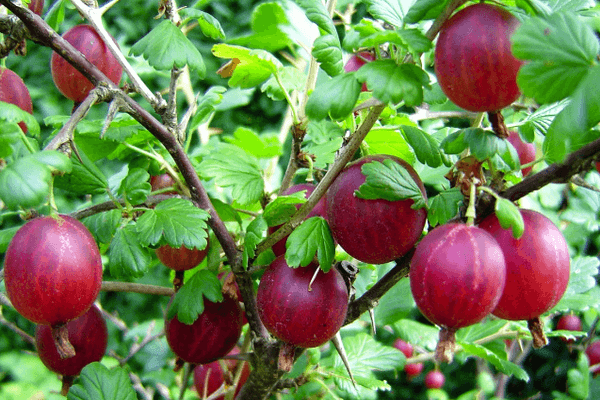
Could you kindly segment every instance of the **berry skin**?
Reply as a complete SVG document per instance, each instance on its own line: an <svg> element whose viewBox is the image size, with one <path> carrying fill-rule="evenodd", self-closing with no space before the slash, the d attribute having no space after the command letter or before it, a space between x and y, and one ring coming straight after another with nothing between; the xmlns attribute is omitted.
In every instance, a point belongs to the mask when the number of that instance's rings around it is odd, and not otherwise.
<svg viewBox="0 0 600 400"><path fill-rule="evenodd" d="M580 318L573 314L567 314L560 317L558 321L556 326L556 330L580 331L581 331L582 327L582 323ZM567 339L561 336L561 340L567 343L572 343L575 341L572 339Z"/></svg>
<svg viewBox="0 0 600 400"><path fill-rule="evenodd" d="M410 358L413 354L413 346L409 343L399 338L394 341L393 346L404 354L406 358Z"/></svg>
<svg viewBox="0 0 600 400"><path fill-rule="evenodd" d="M417 376L421 373L424 368L424 364L422 363L415 363L411 364L406 364L404 368L404 370L407 375L409 379L411 379Z"/></svg>
<svg viewBox="0 0 600 400"><path fill-rule="evenodd" d="M424 383L427 389L441 389L443 386L445 382L445 378L444 374L440 371L436 370L432 370L426 374Z"/></svg>
<svg viewBox="0 0 600 400"><path fill-rule="evenodd" d="M515 131L510 131L509 135L507 139L515 148L517 152L521 166L535 161L536 157L536 148L534 144L525 142L521 139L520 135ZM527 176L531 171L533 167L528 167L521 170L523 176Z"/></svg>
<svg viewBox="0 0 600 400"><path fill-rule="evenodd" d="M368 62L375 60L375 56L371 52L363 51L352 55L344 66L344 70L347 72L352 72L357 70ZM364 92L368 91L368 89L365 82L361 86L361 91Z"/></svg>
<svg viewBox="0 0 600 400"><path fill-rule="evenodd" d="M33 110L31 97L27 88L21 77L11 70L4 68L0 68L0 101L6 102L17 106L28 113L32 114ZM26 134L27 130L27 126L23 122L19 122L19 126Z"/></svg>
<svg viewBox="0 0 600 400"><path fill-rule="evenodd" d="M600 369L596 370L600 363L600 340L592 343L586 348L585 352L588 358L589 362L590 368L595 367L593 375L595 377L600 373Z"/></svg>

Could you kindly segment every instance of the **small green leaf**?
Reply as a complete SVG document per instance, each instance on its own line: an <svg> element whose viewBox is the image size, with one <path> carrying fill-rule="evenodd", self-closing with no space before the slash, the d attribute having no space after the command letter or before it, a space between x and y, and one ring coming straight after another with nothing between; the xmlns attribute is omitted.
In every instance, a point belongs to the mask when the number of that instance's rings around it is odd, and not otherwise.
<svg viewBox="0 0 600 400"><path fill-rule="evenodd" d="M465 130L460 130L450 134L443 139L440 146L446 154L459 154L469 147L465 139Z"/></svg>
<svg viewBox="0 0 600 400"><path fill-rule="evenodd" d="M502 228L512 230L512 235L515 239L519 239L523 235L524 229L524 222L521 213L516 205L507 199L500 197L496 199L495 208L495 213Z"/></svg>
<svg viewBox="0 0 600 400"><path fill-rule="evenodd" d="M233 138L229 137L225 137L224 140L231 144L241 148L247 152L247 153L259 158L270 158L280 156L282 153L282 146L277 136L259 135L251 129L243 127L238 127L233 134Z"/></svg>
<svg viewBox="0 0 600 400"><path fill-rule="evenodd" d="M257 202L262 198L264 191L264 180L257 159L240 148L236 146L222 143L200 163L199 170L203 176L209 179L214 179L217 185L223 187L230 187L232 191L232 196L238 203L247 205Z"/></svg>
<svg viewBox="0 0 600 400"><path fill-rule="evenodd" d="M167 313L167 318L170 319L177 315L177 319L184 324L191 325L204 310L204 298L212 302L221 302L223 298L220 281L214 273L205 269L200 269L191 277L190 277L175 295Z"/></svg>
<svg viewBox="0 0 600 400"><path fill-rule="evenodd" d="M117 230L110 244L108 253L109 257L109 269L112 277L123 278L131 277L138 278L145 274L152 260L151 256L147 248L140 243L137 230L135 224L131 223L126 226Z"/></svg>
<svg viewBox="0 0 600 400"><path fill-rule="evenodd" d="M196 19L200 28L202 32L205 36L215 40L218 39L225 40L226 36L222 28L220 22L216 18L209 14L203 11L191 8L185 8L180 11L181 16L186 19Z"/></svg>
<svg viewBox="0 0 600 400"><path fill-rule="evenodd" d="M396 156L406 161L410 164L415 163L415 156L411 148L403 136L398 130L386 129L372 129L365 138L363 144L366 149L368 154L387 154Z"/></svg>
<svg viewBox="0 0 600 400"><path fill-rule="evenodd" d="M335 247L328 223L321 217L316 216L307 219L291 233L286 242L286 249L285 259L290 267L307 266L312 262L316 255L321 268L324 272L328 272L332 265L335 254Z"/></svg>
<svg viewBox="0 0 600 400"><path fill-rule="evenodd" d="M313 46L312 53L311 53L320 64L320 66L328 75L333 77L337 76L343 72L343 61L341 47L338 36L336 35L328 34L319 37L314 41Z"/></svg>
<svg viewBox="0 0 600 400"><path fill-rule="evenodd" d="M18 159L14 162L9 164L0 171L0 197L7 207L12 210L23 208L37 207L43 203L49 194L50 186L50 182L52 178L50 168L46 165L40 162L31 155Z"/></svg>
<svg viewBox="0 0 600 400"><path fill-rule="evenodd" d="M35 137L39 136L40 132L39 125L33 116L33 115L23 110L19 107L13 104L0 101L0 120L5 121L16 124L23 122L27 125L28 130L28 134Z"/></svg>
<svg viewBox="0 0 600 400"><path fill-rule="evenodd" d="M584 293L593 288L596 284L596 277L598 274L600 265L600 261L597 257L585 256L577 256L572 259L570 270L570 277L568 286L566 290L566 294L572 294Z"/></svg>
<svg viewBox="0 0 600 400"><path fill-rule="evenodd" d="M7 249L10 242L16 233L20 226L0 230L0 253L5 253Z"/></svg>
<svg viewBox="0 0 600 400"><path fill-rule="evenodd" d="M279 196L265 207L263 214L263 216L269 227L280 225L288 221L292 215L296 212L298 208L296 205L306 203L306 189L289 195Z"/></svg>
<svg viewBox="0 0 600 400"><path fill-rule="evenodd" d="M394 60L376 60L363 65L356 73L356 77L360 83L366 82L368 89L372 90L374 97L385 103L397 104L403 101L408 106L415 106L423 103L423 87L430 87L429 81L429 77L425 71L415 65L409 64L405 64L397 65Z"/></svg>
<svg viewBox="0 0 600 400"><path fill-rule="evenodd" d="M365 183L363 183L355 193L357 197L368 200L379 199L384 199L390 201L395 201L408 199L412 199L414 202L413 208L421 208L426 206L426 201L422 192L419 186L405 168L393 160L387 159L382 162L378 161L374 161L366 163L361 166L361 171L366 177Z"/></svg>
<svg viewBox="0 0 600 400"><path fill-rule="evenodd" d="M569 311L582 312L590 309L591 308L596 308L600 307L600 287L593 287L593 288L584 293L565 293L559 303L549 312L551 313L564 312Z"/></svg>
<svg viewBox="0 0 600 400"><path fill-rule="evenodd" d="M82 222L90 231L99 243L110 243L123 219L122 212L117 209L103 212L84 218Z"/></svg>
<svg viewBox="0 0 600 400"><path fill-rule="evenodd" d="M306 13L306 15L310 21L314 23L323 31L329 34L336 34L336 29L332 19L329 14L325 6L321 1L317 0L294 0Z"/></svg>
<svg viewBox="0 0 600 400"><path fill-rule="evenodd" d="M285 99L285 92L289 93L293 91L299 91L302 89L306 79L305 75L295 67L287 66L276 73L279 76L282 86L277 80L275 75L271 76L261 87L261 91L265 92L269 98L278 101Z"/></svg>
<svg viewBox="0 0 600 400"><path fill-rule="evenodd" d="M85 366L82 370L80 374L78 383L74 385L70 388L67 396L67 400L137 400L136 394L130 379L126 370L120 367L115 367L110 370L99 362L94 362Z"/></svg>
<svg viewBox="0 0 600 400"><path fill-rule="evenodd" d="M252 31L249 35L239 36L233 39L229 40L230 44L238 45L275 52L292 45L294 41L292 38L293 34L291 25L287 15L289 11L288 7L284 8L282 3L276 2L266 2L258 5L253 9L250 23ZM294 23L293 29L299 29Z"/></svg>
<svg viewBox="0 0 600 400"><path fill-rule="evenodd" d="M238 212L230 205L216 198L210 198L212 204L220 218L224 221L233 221L237 222L241 227L242 221L240 216Z"/></svg>
<svg viewBox="0 0 600 400"><path fill-rule="evenodd" d="M303 143L302 150L317 157L312 165L316 168L322 168L326 169L328 165L334 162L336 153L342 145L344 132L339 125L329 120L324 120L318 121L314 120L310 120L308 125L307 134Z"/></svg>
<svg viewBox="0 0 600 400"><path fill-rule="evenodd" d="M73 165L72 164L71 159L64 154L59 152L55 150L46 150L30 155L43 164L47 165L53 173L54 172L68 173L72 172Z"/></svg>
<svg viewBox="0 0 600 400"><path fill-rule="evenodd" d="M499 357L488 349L480 345L472 343L459 342L460 346L469 354L482 358L491 364L501 372L505 374L526 382L530 379L526 371L514 363Z"/></svg>
<svg viewBox="0 0 600 400"><path fill-rule="evenodd" d="M235 46L227 44L218 44L212 47L212 54L219 58L232 59L237 58L239 61L229 81L229 86L244 88L249 88L257 86L269 78L275 72L283 68L283 66L279 60L270 53L264 50L254 50L240 46Z"/></svg>
<svg viewBox="0 0 600 400"><path fill-rule="evenodd" d="M442 160L440 152L440 143L430 135L419 129L411 126L404 125L401 128L404 135L407 141L411 146L417 157L420 162L428 165L431 167L436 168L442 165Z"/></svg>
<svg viewBox="0 0 600 400"><path fill-rule="evenodd" d="M403 26L403 20L407 10L402 10L403 4L397 0L365 0L365 5L366 3L368 13L372 15L376 19L380 19L396 27L400 27Z"/></svg>
<svg viewBox="0 0 600 400"><path fill-rule="evenodd" d="M211 86L198 101L198 107L197 111L192 120L190 124L190 129L195 129L201 124L207 121L208 117L215 111L216 107L220 104L223 99L223 94L227 89L221 86Z"/></svg>
<svg viewBox="0 0 600 400"><path fill-rule="evenodd" d="M266 236L268 226L265 220L262 216L258 216L249 224L246 230L244 241L243 254L243 263L245 268L248 268L248 260L256 255L255 251L256 247Z"/></svg>
<svg viewBox="0 0 600 400"><path fill-rule="evenodd" d="M170 20L164 20L150 32L136 43L133 46L130 50L130 54L137 56L143 56L149 63L152 66L158 70L170 70L175 67L182 68L187 65L198 73L202 79L206 74L206 67L199 51L181 31L178 27L173 24Z"/></svg>
<svg viewBox="0 0 600 400"><path fill-rule="evenodd" d="M429 199L428 219L430 226L443 225L458 214L460 203L465 199L459 188L455 187L441 192Z"/></svg>
<svg viewBox="0 0 600 400"><path fill-rule="evenodd" d="M87 194L99 194L106 193L108 189L108 180L101 170L88 158L85 152L79 150L77 154L71 157L72 167L72 172L61 176L57 176L54 181L54 186L58 188L82 195Z"/></svg>
<svg viewBox="0 0 600 400"><path fill-rule="evenodd" d="M346 118L352 111L360 93L361 85L355 78L354 73L339 75L319 85L311 94L306 105L306 114L310 119L319 121L324 119L328 116L335 120L341 120Z"/></svg>
<svg viewBox="0 0 600 400"><path fill-rule="evenodd" d="M589 398L590 384L590 380L589 361L583 351L579 355L577 362L577 368L570 369L567 373L567 386L568 394L578 400L584 400Z"/></svg>
<svg viewBox="0 0 600 400"><path fill-rule="evenodd" d="M177 198L171 198L161 202L153 209L148 210L137 220L136 229L140 243L146 246L155 246L167 244L173 247L179 247L184 246L188 248L196 248L200 250L206 248L207 242L207 226L206 222L209 217L209 212L194 206L189 200Z"/></svg>
<svg viewBox="0 0 600 400"><path fill-rule="evenodd" d="M146 170L141 168L133 168L123 180L118 190L118 193L126 198L131 204L136 205L143 203L147 198L151 191L151 186L149 182L150 176Z"/></svg>
<svg viewBox="0 0 600 400"><path fill-rule="evenodd" d="M434 350L438 341L439 332L439 328L409 319L403 319L393 324L393 328L397 335L414 346L419 346L429 350Z"/></svg>
<svg viewBox="0 0 600 400"><path fill-rule="evenodd" d="M450 0L417 0L409 9L404 18L404 22L408 24L414 24L419 22L423 20L428 20L436 18L446 7Z"/></svg>

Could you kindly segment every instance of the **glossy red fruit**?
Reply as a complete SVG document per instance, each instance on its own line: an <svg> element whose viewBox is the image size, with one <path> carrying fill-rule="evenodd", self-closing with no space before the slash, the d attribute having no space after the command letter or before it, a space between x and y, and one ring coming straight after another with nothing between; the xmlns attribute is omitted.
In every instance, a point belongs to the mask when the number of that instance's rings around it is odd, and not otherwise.
<svg viewBox="0 0 600 400"><path fill-rule="evenodd" d="M491 4L479 3L462 9L442 25L435 50L435 70L438 81L443 91L453 103L467 110L476 112L497 111L509 105L519 97L520 92L516 81L517 73L522 63L512 55L510 37L519 24L518 20L506 10Z"/></svg>
<svg viewBox="0 0 600 400"><path fill-rule="evenodd" d="M208 252L208 236L207 239L207 245L205 249L199 250L197 248L189 249L183 246L176 248L166 245L160 247L156 250L156 254L160 261L167 267L176 271L183 271L191 269L195 267L203 261Z"/></svg>
<svg viewBox="0 0 600 400"><path fill-rule="evenodd" d="M5 258L5 282L7 294L16 310L24 317L39 324L55 326L63 324L80 316L88 310L96 299L100 290L102 281L102 263L99 249L92 235L82 223L66 214L55 217L41 217L30 220L18 230L9 245Z"/></svg>
<svg viewBox="0 0 600 400"><path fill-rule="evenodd" d="M6 102L17 106L28 113L32 114L32 101L28 90L21 77L11 70L0 67L0 101ZM25 132L27 132L27 127L22 121L17 125Z"/></svg>
<svg viewBox="0 0 600 400"><path fill-rule="evenodd" d="M225 359L221 361L218 360L208 364L201 364L196 366L194 370L194 385L197 392L201 398L207 397L219 389L224 382L227 386L235 383L231 380L236 372L238 361L233 359ZM247 362L241 361L243 363L242 370L235 392L236 397L250 374L250 370ZM236 346L227 356L239 354L239 350ZM219 396L214 400L224 400L225 396ZM222 364L226 365L227 371L223 371Z"/></svg>
<svg viewBox="0 0 600 400"><path fill-rule="evenodd" d="M535 161L536 157L536 148L535 144L531 143L524 142L517 131L511 131L507 139L515 148L517 152L521 166ZM531 171L533 167L528 167L521 170L523 176L527 176Z"/></svg>
<svg viewBox="0 0 600 400"><path fill-rule="evenodd" d="M477 323L489 314L497 305L505 285L506 269L502 249L490 234L478 227L456 223L452 223L439 226L428 233L418 245L411 261L410 274L410 287L417 306L425 317L442 328L435 359L446 362L451 360L454 347L454 333L457 329Z"/></svg>
<svg viewBox="0 0 600 400"><path fill-rule="evenodd" d="M192 325L183 324L176 316L165 321L165 331L168 344L174 353L181 359L186 362L198 364L207 364L225 356L233 349L240 337L242 326L242 311L237 301L224 292L222 302L214 303L204 298L204 310Z"/></svg>
<svg viewBox="0 0 600 400"><path fill-rule="evenodd" d="M431 389L440 389L444 386L445 378L444 374L440 371L436 370L432 370L425 375L424 383L426 388Z"/></svg>
<svg viewBox="0 0 600 400"><path fill-rule="evenodd" d="M404 370L407 375L409 379L411 379L419 375L420 375L424 368L424 364L422 363L414 363L410 364L406 364L404 368Z"/></svg>
<svg viewBox="0 0 600 400"><path fill-rule="evenodd" d="M351 256L365 263L378 264L387 263L405 255L414 245L421 235L426 221L426 208L416 209L411 208L414 203L412 199L393 201L381 199L371 200L361 199L354 194L365 181L367 177L361 172L361 168L366 162L377 161L382 162L386 159L390 159L396 162L407 171L417 184L426 199L425 188L415 170L406 162L396 157L387 155L370 155L362 158L346 166L328 189L326 203L328 220L334 240Z"/></svg>
<svg viewBox="0 0 600 400"><path fill-rule="evenodd" d="M585 352L588 358L590 367L594 372L594 377L600 374L600 370L597 369L600 363L600 341L597 341L590 344L585 350Z"/></svg>
<svg viewBox="0 0 600 400"><path fill-rule="evenodd" d="M351 55L344 67L345 72L352 72L357 70L368 62L375 60L373 53L367 51L363 51L356 54ZM368 91L367 84L363 82L361 90L363 92Z"/></svg>
<svg viewBox="0 0 600 400"><path fill-rule="evenodd" d="M70 358L64 359L61 358L56 348L50 327L46 325L37 325L36 332L35 338L37 351L41 360L48 369L62 375L69 376L77 376L87 364L101 360L106 351L108 336L107 325L98 307L94 305L84 314L66 324L70 342L75 349L76 355Z"/></svg>
<svg viewBox="0 0 600 400"><path fill-rule="evenodd" d="M413 346L409 343L399 338L394 341L393 346L404 354L406 358L410 358L413 354Z"/></svg>
<svg viewBox="0 0 600 400"><path fill-rule="evenodd" d="M92 26L88 25L78 25L66 32L62 37L77 49L109 79L114 83L118 84L121 78L122 72L121 66ZM51 71L54 82L56 86L63 95L77 103L82 102L87 96L94 85L57 53L53 52L51 59Z"/></svg>
<svg viewBox="0 0 600 400"><path fill-rule="evenodd" d="M316 185L305 183L307 184L299 184L292 186L283 192L282 195L288 195L302 191L305 191L305 199L309 197L315 189ZM316 216L320 216L326 218L325 196L323 196L307 216L306 219ZM289 236L286 236L271 247L276 256L285 254L287 237ZM269 227L268 231L269 235L273 233L282 226L280 225L277 226ZM302 204L297 204L295 208L299 209Z"/></svg>
<svg viewBox="0 0 600 400"><path fill-rule="evenodd" d="M555 329L558 330L577 331L581 331L582 327L582 323L580 318L573 314L567 314L560 317L558 321ZM567 339L561 336L561 340L567 343L572 343L575 341L572 339Z"/></svg>
<svg viewBox="0 0 600 400"><path fill-rule="evenodd" d="M176 188L176 182L169 174L165 173L159 175L151 176L150 181L152 191L155 191L168 188ZM177 190L170 191L166 191L162 194L178 194Z"/></svg>
<svg viewBox="0 0 600 400"><path fill-rule="evenodd" d="M328 272L319 271L312 283L312 279L318 266L313 263L306 267L290 268L286 262L284 256L279 256L271 264L262 276L257 292L257 307L259 316L268 331L277 338L293 346L307 348L320 346L332 338L342 326L346 316L348 303L348 290L343 278L335 267Z"/></svg>
<svg viewBox="0 0 600 400"><path fill-rule="evenodd" d="M520 239L514 239L511 229L502 229L495 213L487 217L479 224L480 228L490 233L502 248L506 262L507 274L506 284L501 299L492 313L500 318L511 320L530 320L539 316L553 307L562 297L568 284L570 269L570 260L568 246L561 232L551 220L536 211L528 210L520 210L524 223L524 232Z"/></svg>
<svg viewBox="0 0 600 400"><path fill-rule="evenodd" d="M31 0L28 6L29 9L36 14L41 16L41 15L43 11L45 1L43 0Z"/></svg>

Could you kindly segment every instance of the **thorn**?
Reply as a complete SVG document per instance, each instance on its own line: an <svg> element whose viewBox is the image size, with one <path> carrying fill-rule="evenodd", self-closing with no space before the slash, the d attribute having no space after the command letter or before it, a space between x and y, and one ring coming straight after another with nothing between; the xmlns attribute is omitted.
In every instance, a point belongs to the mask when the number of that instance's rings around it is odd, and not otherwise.
<svg viewBox="0 0 600 400"><path fill-rule="evenodd" d="M374 310L372 309L367 310L369 311L370 319L371 319L372 335L375 336L376 334L376 325L375 321Z"/></svg>
<svg viewBox="0 0 600 400"><path fill-rule="evenodd" d="M358 394L358 390L355 379L354 379L343 343L341 339L341 335L338 331L335 336L330 340L333 344L341 358L351 380L352 384L354 388Z"/></svg>

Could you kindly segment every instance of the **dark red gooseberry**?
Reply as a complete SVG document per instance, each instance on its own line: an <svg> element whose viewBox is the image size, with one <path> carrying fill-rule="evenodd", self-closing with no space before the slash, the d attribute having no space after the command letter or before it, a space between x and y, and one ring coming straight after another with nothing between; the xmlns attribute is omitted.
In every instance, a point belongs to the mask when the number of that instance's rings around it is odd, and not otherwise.
<svg viewBox="0 0 600 400"><path fill-rule="evenodd" d="M441 371L437 370L433 370L428 372L425 376L424 384L426 388L431 389L440 389L444 386L445 380L445 376Z"/></svg>
<svg viewBox="0 0 600 400"><path fill-rule="evenodd" d="M594 367L598 367L600 363L600 341L595 341L588 346L585 350L587 356L589 361L590 368ZM600 370L596 368L593 368L594 372L593 373L594 377L600 373Z"/></svg>
<svg viewBox="0 0 600 400"><path fill-rule="evenodd" d="M108 334L106 322L97 306L93 305L85 314L71 321L66 324L71 345L75 348L76 355L66 359L61 358L56 348L50 327L46 325L37 325L35 338L37 351L41 360L48 369L62 375L69 376L77 376L87 364L101 360L105 353L107 346Z"/></svg>
<svg viewBox="0 0 600 400"><path fill-rule="evenodd" d="M36 14L41 16L41 15L43 11L45 1L43 0L31 0L28 6L29 9Z"/></svg>
<svg viewBox="0 0 600 400"><path fill-rule="evenodd" d="M122 75L122 67L98 34L92 26L88 25L77 25L61 36L76 49L77 49L109 79L114 83L118 84ZM70 64L58 54L53 51L51 59L51 72L55 85L64 96L72 100L76 103L81 103L95 86Z"/></svg>
<svg viewBox="0 0 600 400"><path fill-rule="evenodd" d="M204 298L204 310L192 325L183 324L176 316L165 321L165 331L168 344L174 353L183 361L196 364L207 364L225 356L232 350L241 336L242 322L242 311L237 301L224 292L222 302L214 303Z"/></svg>
<svg viewBox="0 0 600 400"><path fill-rule="evenodd" d="M478 3L461 10L444 23L441 29L435 49L435 70L438 81L443 91L453 103L467 110L477 112L500 110L515 101L520 94L516 79L518 71L522 63L512 55L510 37L519 24L518 20L506 10L492 4Z"/></svg>
<svg viewBox="0 0 600 400"><path fill-rule="evenodd" d="M151 176L150 181L152 191L155 191L168 188L176 188L176 182L169 174L165 173L159 175ZM166 191L162 194L178 194L177 190L170 191Z"/></svg>
<svg viewBox="0 0 600 400"><path fill-rule="evenodd" d="M183 246L176 248L166 245L160 247L156 250L156 254L160 261L167 267L176 271L182 271L192 269L202 262L208 253L208 236L207 239L207 246L205 249L199 250L197 248L189 249L187 247Z"/></svg>
<svg viewBox="0 0 600 400"><path fill-rule="evenodd" d="M410 364L406 364L404 368L405 373L406 373L408 378L411 379L417 376L422 372L424 368L424 364L422 363L414 363Z"/></svg>
<svg viewBox="0 0 600 400"><path fill-rule="evenodd" d="M11 70L0 67L0 101L12 104L17 106L28 113L32 114L32 101L28 90L21 77ZM27 127L24 122L19 122L19 126L23 132L27 132Z"/></svg>
<svg viewBox="0 0 600 400"><path fill-rule="evenodd" d="M410 274L410 287L417 306L424 316L442 328L435 357L439 361L451 361L454 346L454 333L457 329L477 323L485 317L496 307L505 284L506 270L502 249L490 234L480 228L466 224L450 223L438 227L429 232L418 245L411 261Z"/></svg>
<svg viewBox="0 0 600 400"><path fill-rule="evenodd" d="M582 327L582 323L580 318L573 314L567 314L560 317L558 321L556 326L556 330L579 331L581 331ZM572 343L575 341L572 339L567 339L561 336L561 340L567 343Z"/></svg>
<svg viewBox="0 0 600 400"><path fill-rule="evenodd" d="M367 51L363 51L356 54L351 55L344 67L345 72L352 72L357 70L368 62L375 60L373 53ZM368 91L367 84L363 82L361 90L363 92Z"/></svg>
<svg viewBox="0 0 600 400"><path fill-rule="evenodd" d="M302 191L305 191L305 199L309 197L315 189L316 185L305 183L307 184L299 184L292 186L284 191L283 191L282 195L288 195ZM306 219L316 216L326 217L325 196L323 196L317 203L307 216ZM271 247L276 256L285 254L287 237L287 235ZM277 226L269 227L268 231L269 235L280 229L281 225ZM299 209L302 204L297 204L295 208Z"/></svg>
<svg viewBox="0 0 600 400"><path fill-rule="evenodd" d="M201 399L202 398L208 397L219 389L223 383L231 386L234 382L232 381L238 365L238 361L233 359L224 359L205 364L197 365L194 370L194 386ZM247 362L241 361L243 364L241 374L235 392L236 397L250 374L250 370ZM239 349L235 347L227 356L239 354ZM224 400L224 395L216 398L215 400ZM227 369L227 371L222 370L224 365Z"/></svg>
<svg viewBox="0 0 600 400"><path fill-rule="evenodd" d="M354 192L367 180L360 168L367 162L376 161L382 162L386 159L391 159L408 171L426 197L425 189L419 177L413 168L403 160L393 156L385 155L371 155L362 158L346 166L328 189L326 202L327 216L334 240L350 255L360 261L373 264L383 264L404 256L414 245L421 235L426 221L427 211L423 208L417 210L410 207L415 203L412 199L389 201L384 199L368 200L357 197Z"/></svg>
<svg viewBox="0 0 600 400"><path fill-rule="evenodd" d="M394 341L393 346L404 354L406 358L408 358L412 357L413 353L413 346L409 343L399 338Z"/></svg>
<svg viewBox="0 0 600 400"><path fill-rule="evenodd" d="M61 325L82 315L88 310L96 299L100 290L102 281L102 263L99 249L92 235L82 223L66 214L54 217L43 217L32 219L19 229L11 241L5 256L5 282L7 294L16 310L24 317L36 323L53 326Z"/></svg>
<svg viewBox="0 0 600 400"><path fill-rule="evenodd" d="M318 266L314 264L304 267L293 268L289 267L283 255L276 258L262 276L257 292L257 307L259 316L268 331L275 337L292 346L307 348L320 346L332 338L342 326L346 316L348 303L348 290L343 278L336 268L332 268L328 273L319 270L315 278L311 283L313 277Z"/></svg>
<svg viewBox="0 0 600 400"><path fill-rule="evenodd" d="M536 158L536 146L532 143L528 143L523 141L517 131L511 131L507 139L513 146L516 150L519 158L520 164L523 165L533 162ZM533 167L526 167L521 170L523 176L527 176L531 171Z"/></svg>

